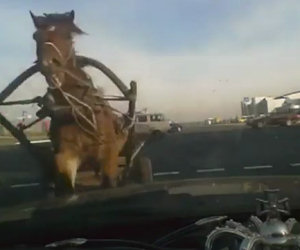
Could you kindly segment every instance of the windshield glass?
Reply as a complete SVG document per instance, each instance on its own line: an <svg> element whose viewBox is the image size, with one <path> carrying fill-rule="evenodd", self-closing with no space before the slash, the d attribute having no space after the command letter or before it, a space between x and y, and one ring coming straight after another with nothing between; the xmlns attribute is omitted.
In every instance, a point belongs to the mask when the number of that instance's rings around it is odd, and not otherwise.
<svg viewBox="0 0 300 250"><path fill-rule="evenodd" d="M186 215L204 216L211 204L227 196L232 198L232 203L215 205L216 210L226 205L226 213L237 213L239 201L232 196L251 197L252 202L268 188L286 188L288 196L295 196L298 191L290 186L296 183L300 172L300 94L299 69L300 1L244 1L180 0L66 1L53 0L46 2L0 1L1 36L0 57L1 72L0 97L0 211L9 212L0 223L22 218L20 205L29 219L48 209L61 219L57 210L94 202L106 213L117 219L133 217L139 221L139 213L145 217L156 214L163 218L171 211ZM81 216L74 212L71 217L87 218L88 214ZM168 200L185 196L192 200ZM166 192L158 198L148 194ZM125 207L125 198L134 203ZM127 209L133 209L127 213L119 212ZM202 211L196 210L203 203ZM104 214L108 224L112 223Z"/></svg>

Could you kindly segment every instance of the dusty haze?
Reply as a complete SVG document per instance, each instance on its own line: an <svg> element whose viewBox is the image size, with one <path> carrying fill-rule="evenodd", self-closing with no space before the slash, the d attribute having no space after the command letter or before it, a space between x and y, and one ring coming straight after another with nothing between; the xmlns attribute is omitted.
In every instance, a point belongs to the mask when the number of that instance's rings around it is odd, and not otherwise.
<svg viewBox="0 0 300 250"><path fill-rule="evenodd" d="M76 14L76 23L89 34L75 38L78 53L98 59L109 67L127 84L134 79L138 84L138 108L147 107L150 111L166 113L168 117L180 121L195 121L214 116L226 118L240 115L240 101L245 96L270 96L300 90L300 51L299 47L300 35L300 1L255 1L248 3L241 1L208 1L183 1L169 1L161 5L156 1L150 4L146 1L103 1L100 3L88 3L77 1L53 1L52 5L30 1L26 5L21 2L9 3L0 3L1 32L5 35L0 41L1 89L23 70L30 66L35 58L35 44L31 37L34 29L28 12L29 8L38 14L55 11L67 11L72 4ZM14 94L13 99L41 94L45 91L45 83L41 77L36 76ZM91 73L96 84L104 87L107 94L119 93L105 77L93 69ZM20 109L1 109L13 117L20 114Z"/></svg>

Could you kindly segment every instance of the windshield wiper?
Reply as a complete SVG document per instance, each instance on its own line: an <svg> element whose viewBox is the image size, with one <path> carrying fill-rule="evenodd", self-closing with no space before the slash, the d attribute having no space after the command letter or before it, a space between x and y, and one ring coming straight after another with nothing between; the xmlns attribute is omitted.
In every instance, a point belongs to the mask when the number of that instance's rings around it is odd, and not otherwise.
<svg viewBox="0 0 300 250"><path fill-rule="evenodd" d="M48 244L44 247L54 248L69 247L95 247L103 249L108 249L113 248L114 250L118 248L123 249L134 249L139 250L137 249L152 250L177 250L180 248L166 248L158 246L151 244L136 241L117 239L94 239L78 238L75 238L71 239L59 241L58 241Z"/></svg>
<svg viewBox="0 0 300 250"><path fill-rule="evenodd" d="M157 240L151 244L136 241L116 239L97 239L75 238L66 240L58 241L48 244L44 247L56 248L57 247L64 247L68 246L75 247L86 246L106 248L114 248L119 247L123 249L133 249L133 248L137 249L158 250L166 250L177 249L175 248L165 248L164 246L185 236L186 235L196 231L203 226L209 224L215 223L219 223L227 219L227 216L211 216L213 217L204 218L197 221L189 225L179 229Z"/></svg>
<svg viewBox="0 0 300 250"><path fill-rule="evenodd" d="M189 225L172 232L169 234L157 240L153 243L153 245L162 247L163 246L167 245L181 238L198 230L203 226L208 224L224 222L223 221L229 217L225 216L211 216L213 217L209 217L201 219Z"/></svg>
<svg viewBox="0 0 300 250"><path fill-rule="evenodd" d="M69 239L60 241L53 242L46 245L44 246L48 248L54 247L69 246L80 246L86 243L88 240L84 238L71 238L73 239Z"/></svg>

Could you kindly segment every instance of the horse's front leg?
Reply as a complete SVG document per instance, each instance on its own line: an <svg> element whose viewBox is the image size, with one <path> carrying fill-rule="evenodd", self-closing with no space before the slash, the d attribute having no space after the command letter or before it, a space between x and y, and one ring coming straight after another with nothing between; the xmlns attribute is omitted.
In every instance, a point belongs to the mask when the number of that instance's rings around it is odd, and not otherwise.
<svg viewBox="0 0 300 250"><path fill-rule="evenodd" d="M80 160L77 154L76 153L69 150L66 150L59 152L55 155L56 171L56 172L55 194L60 195L73 194L75 190L75 182L77 171L78 168L80 164Z"/></svg>

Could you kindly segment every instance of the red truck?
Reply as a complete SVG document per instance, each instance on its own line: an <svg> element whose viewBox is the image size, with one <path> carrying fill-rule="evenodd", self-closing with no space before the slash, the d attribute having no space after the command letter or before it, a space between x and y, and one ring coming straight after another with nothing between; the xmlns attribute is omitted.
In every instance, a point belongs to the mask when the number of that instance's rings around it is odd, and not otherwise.
<svg viewBox="0 0 300 250"><path fill-rule="evenodd" d="M284 126L289 127L295 125L300 124L300 111L296 111L298 112L288 113L270 113L270 114L257 117L248 119L246 123L253 128L261 128L267 126L273 126L271 125L278 126Z"/></svg>

